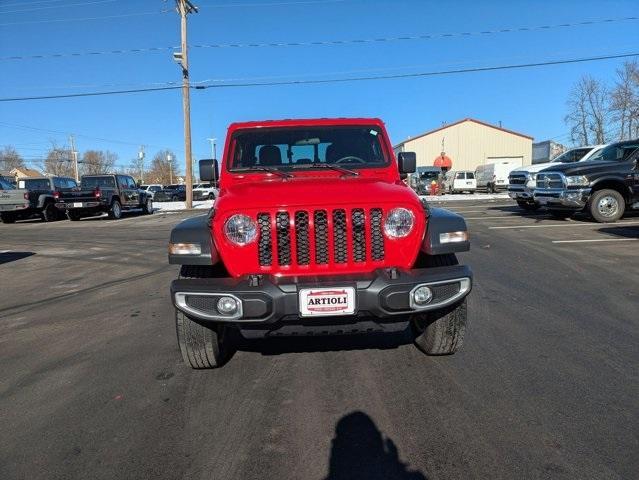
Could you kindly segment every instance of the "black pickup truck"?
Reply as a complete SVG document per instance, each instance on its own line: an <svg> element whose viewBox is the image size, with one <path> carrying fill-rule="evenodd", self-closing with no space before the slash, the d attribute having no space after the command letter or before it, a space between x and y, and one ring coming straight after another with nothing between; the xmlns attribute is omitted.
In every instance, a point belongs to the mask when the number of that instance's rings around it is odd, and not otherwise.
<svg viewBox="0 0 639 480"><path fill-rule="evenodd" d="M57 220L64 217L64 212L60 210L56 207L56 197L77 187L77 183L72 178L52 176L53 177L31 177L19 179L17 185L16 191L24 192L24 204L18 209L11 211L1 211L0 216L3 223L12 223L17 220L33 218L39 217L46 222Z"/></svg>
<svg viewBox="0 0 639 480"><path fill-rule="evenodd" d="M120 219L124 210L141 209L146 214L153 214L153 199L144 191L139 189L133 178L127 175L106 174L104 175L86 175L81 178L80 188L62 193L58 196L56 206L60 209L65 210L68 218L72 221L76 221L83 217L99 215L107 212L110 219Z"/></svg>
<svg viewBox="0 0 639 480"><path fill-rule="evenodd" d="M597 222L607 223L619 220L628 209L639 209L639 139L619 142L607 146L589 160L575 163L561 164L543 170L537 174L534 201L547 208L550 213L557 217L566 218L579 211L585 211Z"/></svg>

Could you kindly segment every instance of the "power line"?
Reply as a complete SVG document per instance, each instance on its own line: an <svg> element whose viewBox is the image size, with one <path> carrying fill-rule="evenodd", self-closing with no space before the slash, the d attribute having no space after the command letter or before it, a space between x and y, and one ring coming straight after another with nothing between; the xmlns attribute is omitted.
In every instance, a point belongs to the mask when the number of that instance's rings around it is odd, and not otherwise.
<svg viewBox="0 0 639 480"><path fill-rule="evenodd" d="M607 60L634 57L639 56L639 52L580 58L559 60L530 63L468 68L414 73L397 74L328 79L317 79L263 82L229 83L225 83L191 86L192 89L229 88L294 85L341 83L361 81L390 80L436 76L505 70L529 68ZM44 96L0 98L0 102L11 102L69 98L113 95L171 90L183 88L179 86L170 86L168 87L140 88L140 89L77 93L62 95L50 95Z"/></svg>
<svg viewBox="0 0 639 480"><path fill-rule="evenodd" d="M543 31L560 28L571 28L583 26L632 21L639 20L639 17L623 17L598 20L582 21L578 22L527 27L517 27L471 32L433 33L387 37L351 39L316 41L288 42L236 43L222 43L189 45L189 48L206 49L247 48L329 46L391 42L442 39L447 38L481 36L508 33ZM165 46L163 47L149 47L126 49L117 49L87 52L70 52L28 55L19 55L0 57L0 61L39 59L122 54L160 52L179 49L179 46Z"/></svg>
<svg viewBox="0 0 639 480"><path fill-rule="evenodd" d="M159 10L161 11L143 12L136 12L127 14L123 14L100 16L76 18L70 18L46 20L22 21L0 23L0 27L18 25L38 24L55 23L67 22L84 21L89 21L107 19L115 19L131 17L164 14L168 12L168 10Z"/></svg>
<svg viewBox="0 0 639 480"><path fill-rule="evenodd" d="M118 0L94 0L96 1L91 1L79 3L46 6L33 8L20 10L6 11L0 13L4 14L23 13L28 12L38 11L48 9L83 6L97 4L112 3Z"/></svg>
<svg viewBox="0 0 639 480"><path fill-rule="evenodd" d="M10 4L0 5L0 8L17 7L15 6L21 7L28 6L45 3L57 3L63 1L68 1L66 0L40 0L38 1L37 1L26 3L25 2L17 3Z"/></svg>

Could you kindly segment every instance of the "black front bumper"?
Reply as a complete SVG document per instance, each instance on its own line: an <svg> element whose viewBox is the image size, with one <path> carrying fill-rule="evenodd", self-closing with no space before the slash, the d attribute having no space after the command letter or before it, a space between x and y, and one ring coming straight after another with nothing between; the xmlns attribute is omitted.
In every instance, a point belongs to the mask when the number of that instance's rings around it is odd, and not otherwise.
<svg viewBox="0 0 639 480"><path fill-rule="evenodd" d="M355 314L341 317L303 317L304 321L319 324L337 319L343 324L356 323L363 318L396 321L406 320L406 315L420 311L442 309L461 300L470 292L472 285L472 272L468 266L448 266L423 269L403 270L378 270L370 274L313 277L279 278L270 276L233 278L191 279L179 279L172 282L171 287L172 301L176 308L192 318L202 321L224 322L239 325L260 325L275 328L283 323L300 321L299 292L303 288L355 287ZM242 301L241 315L223 316L217 310L217 302L221 296L232 296ZM417 285L427 285L432 289L433 297L430 303L420 308L411 306L410 293Z"/></svg>

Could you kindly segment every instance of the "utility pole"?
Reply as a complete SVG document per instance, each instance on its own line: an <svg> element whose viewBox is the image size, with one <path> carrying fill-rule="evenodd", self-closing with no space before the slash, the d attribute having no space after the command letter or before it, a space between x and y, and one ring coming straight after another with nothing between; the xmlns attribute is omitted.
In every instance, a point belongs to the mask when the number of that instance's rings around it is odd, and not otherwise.
<svg viewBox="0 0 639 480"><path fill-rule="evenodd" d="M77 156L77 152L75 149L75 142L74 135L70 135L69 140L71 151L72 160L74 163L74 168L75 178L76 182L79 181L78 160Z"/></svg>
<svg viewBox="0 0 639 480"><path fill-rule="evenodd" d="M169 153L167 156L167 161L169 165L170 178L170 182L171 186L173 184L172 167L172 157Z"/></svg>
<svg viewBox="0 0 639 480"><path fill-rule="evenodd" d="M183 83L182 87L183 101L184 128L185 146L186 180L186 208L192 208L192 169L191 133L190 120L190 94L187 43L187 15L190 13L198 13L197 7L192 4L190 0L175 0L176 4L177 10L181 18L181 52L174 52L174 60L178 61L182 68Z"/></svg>
<svg viewBox="0 0 639 480"><path fill-rule="evenodd" d="M138 163L139 175L140 175L139 179L142 185L143 182L144 184L143 175L144 164L145 154L145 150L144 152L145 146L141 145L139 149L138 156Z"/></svg>

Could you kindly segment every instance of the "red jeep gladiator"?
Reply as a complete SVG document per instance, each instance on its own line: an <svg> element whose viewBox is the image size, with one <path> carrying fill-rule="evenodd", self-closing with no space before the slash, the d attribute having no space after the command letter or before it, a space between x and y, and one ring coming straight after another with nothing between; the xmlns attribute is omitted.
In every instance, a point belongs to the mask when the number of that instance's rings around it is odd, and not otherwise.
<svg viewBox="0 0 639 480"><path fill-rule="evenodd" d="M395 156L382 120L360 118L268 121L231 124L228 132L221 170L216 159L199 161L202 182L220 178L220 194L209 214L187 219L172 229L169 248L169 263L182 265L179 277L171 283L172 301L175 307L178 342L185 362L196 368L213 368L223 364L232 350L230 328L238 329L245 338L298 335L316 335L403 331L411 327L417 346L428 355L453 354L462 344L467 318L466 297L472 288L471 268L459 265L454 253L469 250L468 232L463 218L447 210L429 207L401 180L416 169L416 154L404 151Z"/></svg>

